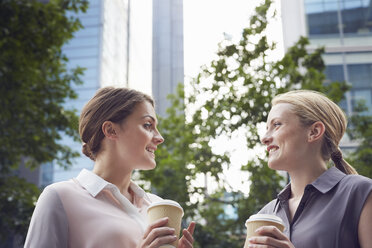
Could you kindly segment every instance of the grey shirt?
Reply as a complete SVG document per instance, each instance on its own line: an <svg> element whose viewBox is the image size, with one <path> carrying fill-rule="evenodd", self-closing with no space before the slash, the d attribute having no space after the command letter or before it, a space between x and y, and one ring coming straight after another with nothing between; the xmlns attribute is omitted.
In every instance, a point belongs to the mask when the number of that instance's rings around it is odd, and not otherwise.
<svg viewBox="0 0 372 248"><path fill-rule="evenodd" d="M332 247L343 248L347 248L360 247L358 239L358 224L362 209L367 198L372 189L372 180L368 178L358 175L346 175L335 167L331 167L313 182L305 187L304 194L296 211L292 222L289 221L289 212L288 201L291 194L291 188L289 183L278 195L278 198L267 204L259 213L273 214L282 218L286 226L284 233L288 236L296 248L308 248L321 247L328 248Z"/></svg>

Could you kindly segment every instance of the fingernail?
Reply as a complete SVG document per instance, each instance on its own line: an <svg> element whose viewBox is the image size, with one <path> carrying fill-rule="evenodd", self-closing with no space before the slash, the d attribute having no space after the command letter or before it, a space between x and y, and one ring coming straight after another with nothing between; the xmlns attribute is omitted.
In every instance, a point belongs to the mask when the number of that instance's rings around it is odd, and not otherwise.
<svg viewBox="0 0 372 248"><path fill-rule="evenodd" d="M259 233L262 229L263 228L259 228L254 231L257 233Z"/></svg>

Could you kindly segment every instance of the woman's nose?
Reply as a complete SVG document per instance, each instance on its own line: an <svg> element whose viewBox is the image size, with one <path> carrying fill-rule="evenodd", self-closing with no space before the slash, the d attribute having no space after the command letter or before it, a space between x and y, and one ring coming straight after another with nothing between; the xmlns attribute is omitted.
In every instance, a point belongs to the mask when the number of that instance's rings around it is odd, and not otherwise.
<svg viewBox="0 0 372 248"><path fill-rule="evenodd" d="M154 139L157 145L158 145L164 142L164 139L158 131L157 131L154 137Z"/></svg>
<svg viewBox="0 0 372 248"><path fill-rule="evenodd" d="M265 145L268 145L270 143L271 137L268 132L266 132L261 139L261 143Z"/></svg>

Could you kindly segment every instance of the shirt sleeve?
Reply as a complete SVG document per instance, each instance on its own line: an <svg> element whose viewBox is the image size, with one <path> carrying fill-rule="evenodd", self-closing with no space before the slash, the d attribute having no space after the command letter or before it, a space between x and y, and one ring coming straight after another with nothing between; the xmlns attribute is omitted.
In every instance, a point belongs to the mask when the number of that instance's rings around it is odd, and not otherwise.
<svg viewBox="0 0 372 248"><path fill-rule="evenodd" d="M67 216L60 198L56 190L52 186L47 186L40 196L37 203L33 214L31 220L26 239L24 247L27 248L63 248L68 247L68 221Z"/></svg>

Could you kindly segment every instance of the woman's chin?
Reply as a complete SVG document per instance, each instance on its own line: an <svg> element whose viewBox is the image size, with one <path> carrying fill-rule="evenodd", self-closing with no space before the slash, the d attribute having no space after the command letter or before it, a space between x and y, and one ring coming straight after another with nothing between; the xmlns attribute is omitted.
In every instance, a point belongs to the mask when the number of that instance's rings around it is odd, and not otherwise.
<svg viewBox="0 0 372 248"><path fill-rule="evenodd" d="M150 164L144 165L139 168L139 170L144 170L144 171L148 170L152 170L156 168L156 163L152 163Z"/></svg>
<svg viewBox="0 0 372 248"><path fill-rule="evenodd" d="M272 162L269 161L268 163L268 167L273 170L281 170L279 164L275 163L274 161Z"/></svg>

